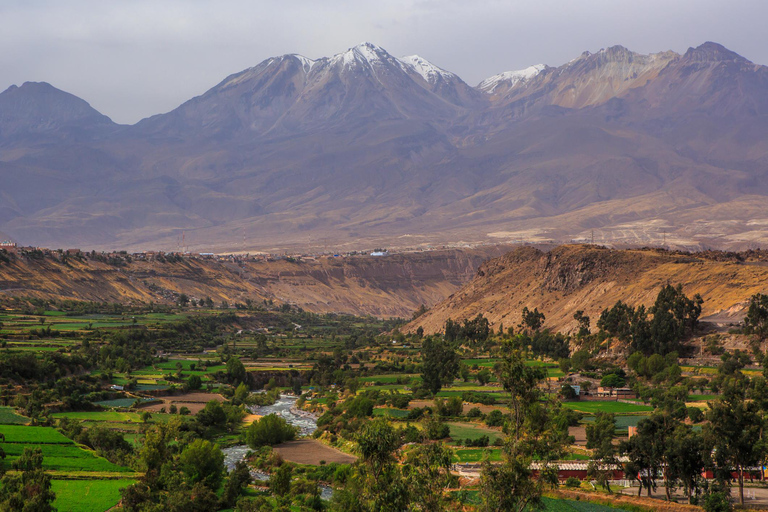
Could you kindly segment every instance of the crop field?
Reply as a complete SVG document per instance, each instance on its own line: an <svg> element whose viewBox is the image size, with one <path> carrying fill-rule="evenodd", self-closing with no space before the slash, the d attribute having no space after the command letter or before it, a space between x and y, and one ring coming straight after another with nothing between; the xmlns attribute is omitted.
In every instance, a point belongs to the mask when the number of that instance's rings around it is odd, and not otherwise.
<svg viewBox="0 0 768 512"><path fill-rule="evenodd" d="M13 408L9 407L0 407L0 425L15 424L25 424L29 422L29 418L27 418L16 413Z"/></svg>
<svg viewBox="0 0 768 512"><path fill-rule="evenodd" d="M122 467L114 464L88 450L82 448L56 430L50 427L41 427L9 425L0 427L0 431L5 435L5 442L1 445L6 454L6 463L10 464L20 456L26 447L39 447L43 454L43 468L49 471L70 472L94 472L123 473L134 472L130 469Z"/></svg>
<svg viewBox="0 0 768 512"><path fill-rule="evenodd" d="M120 491L123 488L133 484L135 480L126 479L92 480L63 480L53 479L52 488L56 495L53 505L58 511L103 512L115 506L121 498Z"/></svg>
<svg viewBox="0 0 768 512"><path fill-rule="evenodd" d="M623 509L610 507L603 505L591 503L583 501L566 500L544 497L542 499L543 511L550 512L628 512Z"/></svg>
<svg viewBox="0 0 768 512"><path fill-rule="evenodd" d="M74 444L71 440L56 430L50 427L46 427L11 425L0 426L0 432L4 434L6 443L43 444Z"/></svg>
<svg viewBox="0 0 768 512"><path fill-rule="evenodd" d="M645 413L652 412L653 407L639 404L618 402L614 401L581 401L579 402L564 402L563 406L577 411L589 414L593 414L599 411L620 414Z"/></svg>
<svg viewBox="0 0 768 512"><path fill-rule="evenodd" d="M373 412L373 416L380 416L398 419L406 418L410 411L400 409L388 408L375 408Z"/></svg>
<svg viewBox="0 0 768 512"><path fill-rule="evenodd" d="M502 436L501 432L478 424L470 423L451 422L447 423L450 429L450 436L455 441L461 439L468 439L475 440L484 435L488 436L491 443Z"/></svg>
<svg viewBox="0 0 768 512"><path fill-rule="evenodd" d="M502 461L502 453L500 448L466 448L464 449L454 449L454 453L453 462L458 463L473 463L482 461L486 453L488 454L490 462Z"/></svg>

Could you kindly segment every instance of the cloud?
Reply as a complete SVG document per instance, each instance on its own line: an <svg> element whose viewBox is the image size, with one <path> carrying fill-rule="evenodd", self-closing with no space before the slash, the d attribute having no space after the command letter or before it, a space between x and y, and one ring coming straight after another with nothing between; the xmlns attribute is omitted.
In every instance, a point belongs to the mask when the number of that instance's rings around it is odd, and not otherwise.
<svg viewBox="0 0 768 512"><path fill-rule="evenodd" d="M488 75L537 63L559 65L587 51L618 44L645 53L670 49L681 52L707 40L717 41L757 63L768 63L762 22L768 13L768 3L756 0L646 0L642 2L619 0L517 0L380 0L376 3L347 0L179 0L111 2L100 0L6 0L0 7L0 88L30 80L45 81L79 96L117 121L132 123L143 117L169 110L219 82L228 75L254 65L270 56L296 52L313 58L331 55L363 41L373 41L396 55L419 54L456 73L473 85Z"/></svg>

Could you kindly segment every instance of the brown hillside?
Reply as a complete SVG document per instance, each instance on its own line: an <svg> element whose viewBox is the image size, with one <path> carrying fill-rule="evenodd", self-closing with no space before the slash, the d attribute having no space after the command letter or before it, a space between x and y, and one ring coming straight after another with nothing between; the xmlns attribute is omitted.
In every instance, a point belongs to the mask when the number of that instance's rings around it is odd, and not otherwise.
<svg viewBox="0 0 768 512"><path fill-rule="evenodd" d="M714 317L719 322L735 321L741 318L747 300L752 294L768 291L768 262L746 255L732 255L700 253L686 254L652 250L613 250L595 246L566 245L545 253L533 247L520 247L505 255L482 265L474 279L460 290L408 325L408 331L423 326L426 332L439 332L448 318L463 319L482 313L496 330L501 323L506 327L518 325L523 307L537 308L546 315L546 326L559 330L569 331L577 327L572 318L575 311L582 310L591 318L594 326L602 310L620 300L633 305L652 304L660 288L668 283L682 284L689 297L698 292L704 299L702 317Z"/></svg>
<svg viewBox="0 0 768 512"><path fill-rule="evenodd" d="M50 255L43 259L20 257L8 264L0 262L0 295L116 302L171 302L182 292L195 299L211 297L217 304L226 299L230 304L238 301L271 299L279 303L291 303L313 312L340 312L381 316L410 316L422 303L431 306L446 297L472 278L477 268L485 260L502 254L509 248L499 247L397 254L382 257L359 256L340 258L322 258L297 262L285 260L267 261L259 260L223 261L201 258L187 258L180 262L142 261L135 259L125 266L114 266L87 258L83 262L71 257L66 265Z"/></svg>

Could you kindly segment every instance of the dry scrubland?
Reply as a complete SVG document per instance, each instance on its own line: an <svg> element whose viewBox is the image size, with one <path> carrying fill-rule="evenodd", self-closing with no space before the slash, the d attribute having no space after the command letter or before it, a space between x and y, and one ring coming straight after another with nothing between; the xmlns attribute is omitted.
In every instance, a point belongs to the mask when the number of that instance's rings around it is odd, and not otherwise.
<svg viewBox="0 0 768 512"><path fill-rule="evenodd" d="M575 311L581 310L596 321L601 311L620 300L633 306L652 304L661 288L668 283L680 283L688 297L698 293L704 300L702 314L703 320L715 315L718 322L727 323L741 321L748 300L753 294L768 291L768 253L758 253L752 260L740 261L734 256L721 253L678 253L655 250L616 250L584 245L566 245L544 252L533 247L520 247L501 257L483 264L469 284L408 325L406 330L414 331L421 325L426 332L440 332L448 318L458 319L471 318L481 313L490 321L493 329L516 326L520 321L522 307L537 308L546 315L546 327L566 332L576 329L576 323L572 318Z"/></svg>

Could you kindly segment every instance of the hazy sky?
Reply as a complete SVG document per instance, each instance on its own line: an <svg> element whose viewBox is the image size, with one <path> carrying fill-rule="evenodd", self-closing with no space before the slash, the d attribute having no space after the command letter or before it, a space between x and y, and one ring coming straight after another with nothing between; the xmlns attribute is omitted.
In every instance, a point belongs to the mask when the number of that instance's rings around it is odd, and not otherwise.
<svg viewBox="0 0 768 512"><path fill-rule="evenodd" d="M333 55L363 41L375 42L397 57L416 53L457 74L472 86L491 74L539 63L558 66L578 56L583 50L595 51L618 43L642 54L670 49L680 52L706 41L716 41L757 63L768 64L768 0L375 0L0 0L0 89L27 81L45 81L80 97L117 122L131 123L153 114L169 111L193 96L199 95L228 75L254 65L271 56L297 52L311 58Z"/></svg>

